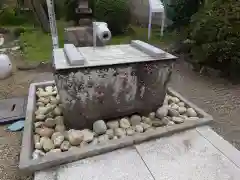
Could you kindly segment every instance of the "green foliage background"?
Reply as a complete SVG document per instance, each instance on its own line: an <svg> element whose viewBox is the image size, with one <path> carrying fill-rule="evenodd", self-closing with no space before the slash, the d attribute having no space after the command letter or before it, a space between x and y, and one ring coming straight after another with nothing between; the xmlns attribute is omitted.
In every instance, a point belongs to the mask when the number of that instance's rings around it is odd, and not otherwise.
<svg viewBox="0 0 240 180"><path fill-rule="evenodd" d="M23 14L19 14L17 13L17 9L12 7L5 4L3 3L5 2L0 0L1 1L0 4L0 25L20 25L24 24L27 20L27 19Z"/></svg>
<svg viewBox="0 0 240 180"><path fill-rule="evenodd" d="M233 76L240 75L240 15L240 0L211 0L208 4L192 17L190 27L190 38L195 41L194 45L191 49L192 54L194 63L197 63L213 67L222 71L229 76Z"/></svg>
<svg viewBox="0 0 240 180"><path fill-rule="evenodd" d="M121 34L124 33L128 26L130 22L130 12L127 0L97 0L95 3L95 16L96 20L107 22L110 29L113 35Z"/></svg>
<svg viewBox="0 0 240 180"><path fill-rule="evenodd" d="M190 22L191 16L197 12L200 6L203 2L203 0L175 0L173 4L169 4L167 0L163 0L165 6L167 17L173 21L173 28L178 28L182 26L186 25Z"/></svg>
<svg viewBox="0 0 240 180"><path fill-rule="evenodd" d="M118 35L124 33L124 32L127 28L130 22L130 12L128 2L128 0L89 0L89 6L93 11L93 16L95 20L99 21L103 21L108 23L109 28L111 31L113 35ZM70 1L66 1L66 20L73 20L76 22L78 22L77 16L74 10L74 9L77 5L77 0L68 0Z"/></svg>

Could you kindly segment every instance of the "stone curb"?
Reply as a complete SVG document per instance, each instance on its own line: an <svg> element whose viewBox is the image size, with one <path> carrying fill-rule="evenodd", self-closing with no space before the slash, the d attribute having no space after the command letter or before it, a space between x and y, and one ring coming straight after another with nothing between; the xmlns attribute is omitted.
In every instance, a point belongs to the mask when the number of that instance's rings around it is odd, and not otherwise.
<svg viewBox="0 0 240 180"><path fill-rule="evenodd" d="M32 159L33 145L33 126L35 105L36 97L35 93L37 88L45 86L54 84L54 81L49 81L45 82L37 83L32 83L30 86L26 113L26 117L23 135L22 143L22 147L20 155L19 169L25 172L33 172L67 163L93 156L112 151L121 148L141 143L145 141L165 136L171 135L171 134L189 129L208 124L213 120L212 116L206 113L201 109L187 100L179 94L172 89L168 87L168 93L179 98L182 101L189 106L195 109L202 117L197 121L186 121L183 123L172 126L160 127L153 131L146 132L141 134L137 134L133 136L128 136L124 138L108 141L107 143L88 146L82 148L77 151L69 151L47 155L38 159Z"/></svg>
<svg viewBox="0 0 240 180"><path fill-rule="evenodd" d="M204 127L200 128L196 128L197 132L213 145L216 148L222 153L239 168L240 168L240 151L238 151L235 147L225 140L215 132L209 127Z"/></svg>

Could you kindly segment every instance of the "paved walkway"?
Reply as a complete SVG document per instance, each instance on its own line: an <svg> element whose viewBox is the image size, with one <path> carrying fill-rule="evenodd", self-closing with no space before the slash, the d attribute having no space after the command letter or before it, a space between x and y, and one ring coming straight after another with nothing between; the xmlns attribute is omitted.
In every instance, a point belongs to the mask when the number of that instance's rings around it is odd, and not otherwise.
<svg viewBox="0 0 240 180"><path fill-rule="evenodd" d="M41 171L36 173L34 180L41 180L45 179L50 180L132 180L184 180L188 179L209 180L238 180L240 175L240 163L239 159L240 153L231 145L224 140L214 132L206 127L202 127L200 128L194 129L177 134L170 137L165 137L137 145L96 156L71 163L62 165L63 166Z"/></svg>
<svg viewBox="0 0 240 180"><path fill-rule="evenodd" d="M233 85L227 81L219 78L213 77L200 76L199 73L193 72L186 63L180 62L182 63L177 62L170 85L172 87L178 92L214 117L214 122L212 125L213 129L231 143L238 149L240 150L240 85Z"/></svg>

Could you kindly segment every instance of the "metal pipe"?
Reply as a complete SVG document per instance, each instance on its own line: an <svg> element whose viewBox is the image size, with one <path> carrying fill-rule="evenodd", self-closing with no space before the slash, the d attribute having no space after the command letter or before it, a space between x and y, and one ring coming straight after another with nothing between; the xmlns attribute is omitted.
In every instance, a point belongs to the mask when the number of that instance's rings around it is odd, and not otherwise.
<svg viewBox="0 0 240 180"><path fill-rule="evenodd" d="M95 21L92 23L93 27L93 46L95 49L96 45L96 39L97 41L96 37L97 39L96 35L97 37L96 30L96 22Z"/></svg>
<svg viewBox="0 0 240 180"><path fill-rule="evenodd" d="M53 0L46 0L48 9L49 20L51 33L52 39L53 49L59 48L58 36L57 29L55 14L54 8L54 4Z"/></svg>

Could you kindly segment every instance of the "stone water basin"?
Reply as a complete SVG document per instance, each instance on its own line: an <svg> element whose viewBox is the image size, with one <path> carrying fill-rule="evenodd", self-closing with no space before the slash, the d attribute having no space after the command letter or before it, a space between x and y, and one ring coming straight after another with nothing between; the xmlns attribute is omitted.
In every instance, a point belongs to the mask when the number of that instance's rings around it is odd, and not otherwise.
<svg viewBox="0 0 240 180"><path fill-rule="evenodd" d="M168 135L187 129L206 124L212 121L212 117L170 88L168 88L163 104L152 111L134 114L127 116L120 116L115 119L96 119L91 128L78 129L70 128L64 123L63 110L63 106L60 100L57 88L54 81L31 84L29 93L26 116L19 167L23 170L31 171L35 171L70 162L103 153L111 151L155 138Z"/></svg>
<svg viewBox="0 0 240 180"><path fill-rule="evenodd" d="M90 128L97 119L112 119L131 114L136 113L150 112L162 105L166 92L166 87L171 77L172 68L177 57L141 41L134 41L130 44L118 45L113 45L102 47L85 47L75 48L76 57L80 51L81 55L77 58L72 57L73 52L67 53L65 49L58 49L54 50L54 73L57 86L63 107L63 113L65 118L65 122L68 127L77 129ZM75 47L70 47L69 50L70 52Z"/></svg>

